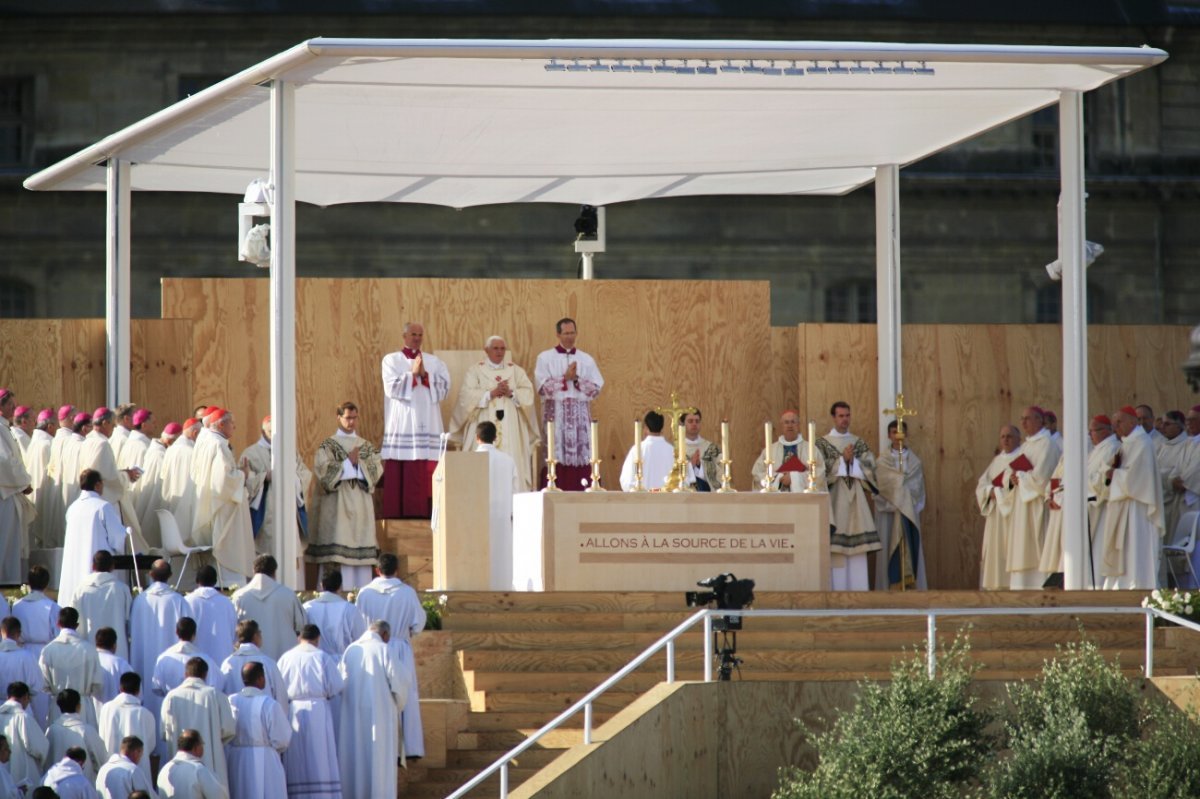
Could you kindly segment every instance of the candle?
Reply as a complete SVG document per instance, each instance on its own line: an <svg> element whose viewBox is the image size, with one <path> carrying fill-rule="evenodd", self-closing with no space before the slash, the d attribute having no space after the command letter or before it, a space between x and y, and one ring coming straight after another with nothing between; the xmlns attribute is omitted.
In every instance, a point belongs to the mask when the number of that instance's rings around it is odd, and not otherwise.
<svg viewBox="0 0 1200 799"><path fill-rule="evenodd" d="M766 460L770 461L771 448L774 441L772 422L768 421L765 424L765 434Z"/></svg>
<svg viewBox="0 0 1200 799"><path fill-rule="evenodd" d="M721 426L721 449L725 460L730 459L729 438L729 424L727 420L723 420Z"/></svg>
<svg viewBox="0 0 1200 799"><path fill-rule="evenodd" d="M808 459L809 463L815 463L815 424L811 419L808 424Z"/></svg>
<svg viewBox="0 0 1200 799"><path fill-rule="evenodd" d="M592 460L596 461L598 457L598 442L599 430L598 421L594 420L590 424L590 438L589 440Z"/></svg>
<svg viewBox="0 0 1200 799"><path fill-rule="evenodd" d="M677 428L676 434L677 452L677 461L682 462L686 460L685 435L685 429L683 424L681 421Z"/></svg>
<svg viewBox="0 0 1200 799"><path fill-rule="evenodd" d="M642 420L634 420L634 454L635 464L642 465L642 452L640 444L643 435L642 428Z"/></svg>
<svg viewBox="0 0 1200 799"><path fill-rule="evenodd" d="M555 422L551 420L547 422L546 432L547 460L553 460L555 456Z"/></svg>

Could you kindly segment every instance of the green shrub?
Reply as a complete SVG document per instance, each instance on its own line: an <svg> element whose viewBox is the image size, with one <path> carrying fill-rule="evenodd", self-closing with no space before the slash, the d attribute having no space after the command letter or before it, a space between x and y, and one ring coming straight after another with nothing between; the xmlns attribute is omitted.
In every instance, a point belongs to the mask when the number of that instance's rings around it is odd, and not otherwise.
<svg viewBox="0 0 1200 799"><path fill-rule="evenodd" d="M854 708L839 715L829 731L809 734L820 758L813 773L793 767L781 770L781 785L772 796L777 799L954 799L976 780L991 745L985 730L990 718L976 707L976 699L969 691L974 667L969 660L966 641L957 641L940 659L938 676L928 678L924 654L893 665L890 683L863 682Z"/></svg>
<svg viewBox="0 0 1200 799"><path fill-rule="evenodd" d="M1146 716L1144 736L1132 748L1128 756L1118 769L1118 786L1112 795L1117 799L1193 799L1200 796L1200 720L1192 713L1186 713L1165 701L1151 703Z"/></svg>

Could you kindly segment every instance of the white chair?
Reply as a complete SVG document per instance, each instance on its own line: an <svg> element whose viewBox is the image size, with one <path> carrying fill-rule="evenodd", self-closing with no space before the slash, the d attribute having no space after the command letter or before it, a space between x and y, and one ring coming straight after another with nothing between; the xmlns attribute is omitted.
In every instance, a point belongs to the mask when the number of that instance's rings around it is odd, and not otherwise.
<svg viewBox="0 0 1200 799"><path fill-rule="evenodd" d="M1162 545L1162 551L1170 576L1174 580L1176 587L1193 589L1200 588L1200 584L1192 560L1196 547L1198 530L1200 530L1200 511L1193 510L1185 513L1180 517L1170 543ZM1181 557L1186 568L1184 574L1192 580L1189 586L1181 586L1173 561Z"/></svg>
<svg viewBox="0 0 1200 799"><path fill-rule="evenodd" d="M159 520L164 553L168 559L175 556L184 555L184 560L175 587L177 589L186 571L187 564L191 554L211 551L213 546L189 546L184 544L175 518L169 510L159 508L156 512Z"/></svg>

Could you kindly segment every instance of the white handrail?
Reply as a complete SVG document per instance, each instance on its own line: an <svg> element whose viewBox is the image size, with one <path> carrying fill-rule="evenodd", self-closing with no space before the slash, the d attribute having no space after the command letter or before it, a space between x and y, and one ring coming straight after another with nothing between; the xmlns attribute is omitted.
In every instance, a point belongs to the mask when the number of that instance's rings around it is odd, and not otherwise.
<svg viewBox="0 0 1200 799"><path fill-rule="evenodd" d="M585 744L592 744L593 703L604 693L639 667L663 648L667 648L667 683L675 680L675 639L692 629L698 622L703 622L704 636L703 648L704 682L712 682L712 658L708 650L713 634L713 618L730 616L745 617L789 617L806 618L874 616L927 617L927 667L930 677L936 676L936 647L937 617L1022 615L1097 615L1102 614L1143 615L1145 619L1145 657L1144 674L1148 678L1153 676L1154 651L1153 642L1154 619L1159 618L1199 633L1200 624L1154 608L1136 607L1088 607L989 608L940 608L842 609L700 610L666 634L586 695L486 768L445 799L459 799L496 772L500 773L500 799L508 799L508 763L540 741L543 736L556 729L582 709L584 713L583 739Z"/></svg>

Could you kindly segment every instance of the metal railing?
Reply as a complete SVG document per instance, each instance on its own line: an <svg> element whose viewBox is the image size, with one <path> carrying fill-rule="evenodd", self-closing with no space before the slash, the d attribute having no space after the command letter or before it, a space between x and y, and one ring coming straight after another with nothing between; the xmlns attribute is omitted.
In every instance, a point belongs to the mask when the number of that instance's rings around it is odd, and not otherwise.
<svg viewBox="0 0 1200 799"><path fill-rule="evenodd" d="M753 610L700 610L656 641L622 668L518 745L506 753L445 799L459 799L498 771L500 780L499 798L508 799L508 764L582 710L584 714L583 744L592 744L593 706L598 698L662 650L666 650L666 683L675 683L675 643L677 638L702 622L704 635L703 648L704 682L713 680L713 659L709 649L714 633L713 618L730 616L753 618L783 617L824 618L877 616L888 617L926 617L927 671L932 678L937 672L936 638L938 617L988 616L1105 615L1142 615L1145 619L1145 652L1144 673L1147 678L1153 677L1154 655L1154 619L1159 618L1199 633L1200 624L1154 608L1126 607L984 608L833 609L823 610L791 609Z"/></svg>

